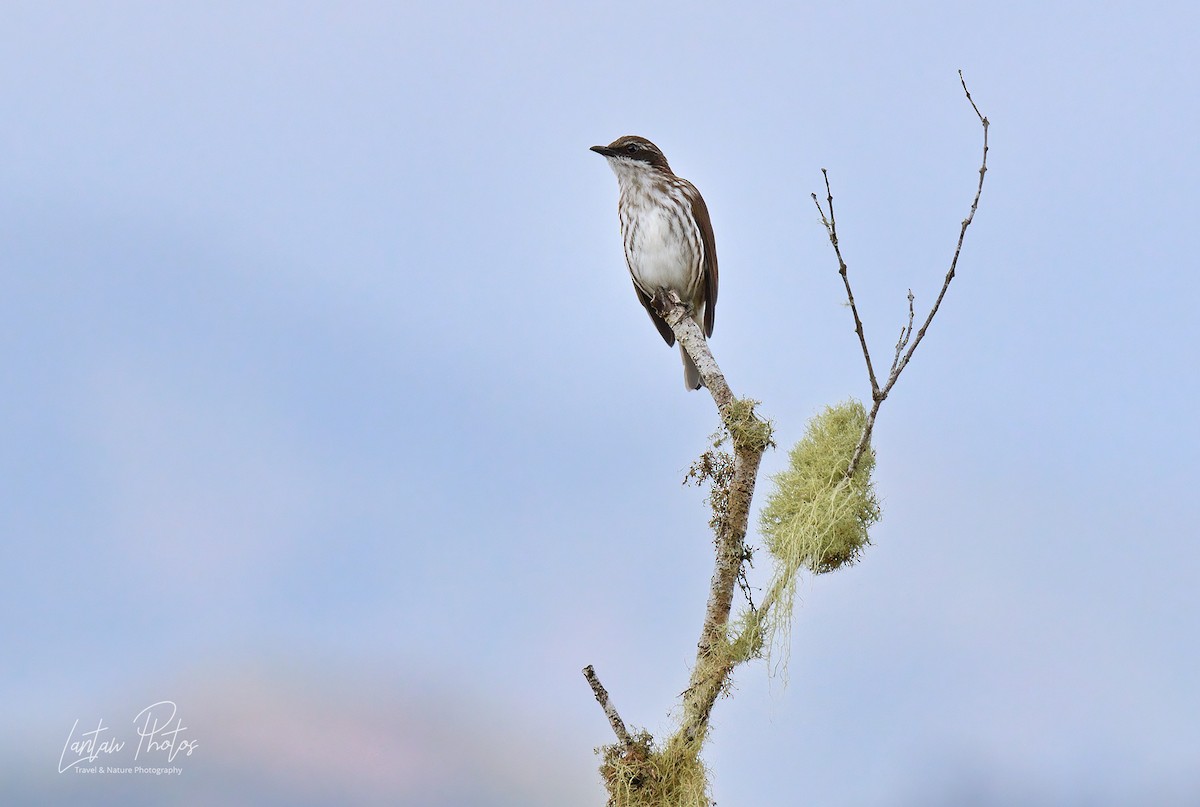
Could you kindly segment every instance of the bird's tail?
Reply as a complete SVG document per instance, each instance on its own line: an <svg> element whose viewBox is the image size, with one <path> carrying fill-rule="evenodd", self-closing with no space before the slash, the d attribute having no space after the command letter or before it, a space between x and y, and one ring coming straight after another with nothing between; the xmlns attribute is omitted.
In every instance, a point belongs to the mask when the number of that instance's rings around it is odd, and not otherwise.
<svg viewBox="0 0 1200 807"><path fill-rule="evenodd" d="M698 390L704 385L699 372L696 366L682 344L679 347L683 363L685 380L685 387L689 390Z"/></svg>

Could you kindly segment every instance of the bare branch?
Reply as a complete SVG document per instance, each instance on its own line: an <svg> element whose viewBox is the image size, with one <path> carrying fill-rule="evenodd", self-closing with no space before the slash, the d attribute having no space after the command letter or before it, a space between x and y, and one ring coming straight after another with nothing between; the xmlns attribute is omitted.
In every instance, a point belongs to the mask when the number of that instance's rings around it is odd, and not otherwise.
<svg viewBox="0 0 1200 807"><path fill-rule="evenodd" d="M631 739L624 723L610 699L608 693L599 680L592 665L587 665L582 672L591 687L597 701L605 713L617 737L623 746L631 746Z"/></svg>
<svg viewBox="0 0 1200 807"><path fill-rule="evenodd" d="M851 478L855 472L863 454L870 442L875 422L880 407L886 396L886 392L883 397L876 398L867 416L862 435L854 451L847 469L846 478Z"/></svg>
<svg viewBox="0 0 1200 807"><path fill-rule="evenodd" d="M835 221L832 215L832 199L827 172L823 170L831 214L827 220L822 210L822 219L833 245L854 317L856 328L868 367L868 373L872 391L873 404L868 414L863 433L856 447L846 473L847 477L853 476L864 451L869 444L880 405L887 397L923 339L938 310L955 275L966 232L977 211L987 167L989 121L979 110L972 98L960 69L959 74L961 84L967 99L980 120L983 130L983 149L978 184L967 217L962 221L953 257L939 293L921 326L913 337L914 314L912 290L908 293L909 307L908 325L901 330L888 378L880 388L872 368L860 318L855 306L847 275L847 269L838 244ZM813 194L814 202L818 198Z"/></svg>
<svg viewBox="0 0 1200 807"><path fill-rule="evenodd" d="M699 327L689 316L688 308L674 291L660 290L651 301L657 312L664 318L694 362L706 387L712 396L723 419L727 418L729 405L736 399L716 362Z"/></svg>

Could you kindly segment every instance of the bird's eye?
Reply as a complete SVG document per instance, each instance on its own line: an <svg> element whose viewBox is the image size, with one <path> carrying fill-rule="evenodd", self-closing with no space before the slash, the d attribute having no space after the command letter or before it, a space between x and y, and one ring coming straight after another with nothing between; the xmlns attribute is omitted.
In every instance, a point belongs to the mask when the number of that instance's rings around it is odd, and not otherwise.
<svg viewBox="0 0 1200 807"><path fill-rule="evenodd" d="M638 145L630 143L625 149L630 153L635 153L638 149Z"/></svg>

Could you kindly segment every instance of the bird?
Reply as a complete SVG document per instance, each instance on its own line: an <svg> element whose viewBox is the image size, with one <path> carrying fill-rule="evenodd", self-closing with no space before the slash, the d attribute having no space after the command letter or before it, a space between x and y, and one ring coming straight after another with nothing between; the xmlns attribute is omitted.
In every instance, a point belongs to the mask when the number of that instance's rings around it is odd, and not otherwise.
<svg viewBox="0 0 1200 807"><path fill-rule="evenodd" d="M691 316L707 338L712 336L718 288L718 268L713 231L707 206L695 185L672 172L664 153L654 144L641 136L625 135L606 146L592 146L591 150L605 157L616 176L619 187L618 215L626 260L637 296L668 346L675 345L675 336L670 326L657 312L652 303L655 294L663 290L675 291L690 310ZM685 349L680 345L686 389L695 391L704 385L699 372Z"/></svg>

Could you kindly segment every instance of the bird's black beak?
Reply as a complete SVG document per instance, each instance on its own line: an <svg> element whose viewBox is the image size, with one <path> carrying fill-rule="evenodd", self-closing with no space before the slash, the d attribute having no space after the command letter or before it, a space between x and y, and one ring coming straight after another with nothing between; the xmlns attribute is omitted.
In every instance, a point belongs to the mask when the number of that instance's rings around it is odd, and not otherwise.
<svg viewBox="0 0 1200 807"><path fill-rule="evenodd" d="M591 147L590 146L590 150L599 154L606 157L612 156L613 150L607 146L596 145Z"/></svg>

